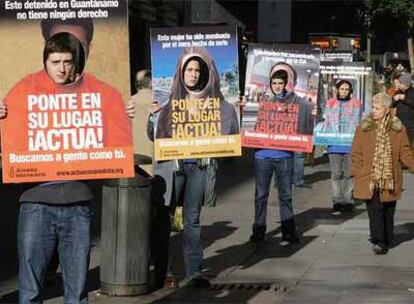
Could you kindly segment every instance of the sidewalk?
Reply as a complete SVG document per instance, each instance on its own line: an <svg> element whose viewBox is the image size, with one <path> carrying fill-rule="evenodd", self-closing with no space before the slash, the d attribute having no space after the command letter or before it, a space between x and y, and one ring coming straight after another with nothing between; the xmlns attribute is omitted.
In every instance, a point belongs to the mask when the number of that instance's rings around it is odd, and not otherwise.
<svg viewBox="0 0 414 304"><path fill-rule="evenodd" d="M108 297L99 293L99 240L95 242L91 258L90 295L91 303L101 304L158 303L284 303L288 304L311 303L347 304L362 303L414 303L414 292L407 290L414 286L414 207L411 203L414 192L414 176L405 173L405 190L397 208L395 217L396 247L391 249L387 255L377 256L372 253L369 237L368 220L364 205L359 206L353 214L335 216L331 214L329 166L326 162L313 167L306 167L306 179L313 184L312 189L295 189L294 203L298 228L302 236L300 244L288 247L279 246L277 192L272 190L268 212L268 233L265 243L253 244L248 242L252 223L254 187L253 164L248 155L242 158L223 162L220 167L219 186L220 194L216 208L204 208L202 212L203 236L206 274L212 278L212 288L205 290L190 289L184 286L174 291L160 290L148 295L128 298L118 297ZM0 277L0 295L4 295L0 303L15 303L17 286L15 276ZM179 234L172 237L174 257L173 265L179 278L184 278ZM63 303L61 298L56 298L60 290L48 292L46 304Z"/></svg>

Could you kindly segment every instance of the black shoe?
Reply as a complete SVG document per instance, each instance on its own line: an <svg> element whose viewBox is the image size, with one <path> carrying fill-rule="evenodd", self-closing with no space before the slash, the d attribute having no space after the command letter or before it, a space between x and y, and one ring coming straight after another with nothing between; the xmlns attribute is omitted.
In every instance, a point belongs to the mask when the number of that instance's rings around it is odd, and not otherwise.
<svg viewBox="0 0 414 304"><path fill-rule="evenodd" d="M343 210L343 205L339 203L334 203L333 206L332 213L335 215L337 215L341 213L344 209Z"/></svg>
<svg viewBox="0 0 414 304"><path fill-rule="evenodd" d="M282 238L279 244L281 246L287 246L292 244L299 243L300 239L298 238L296 234L292 235L290 235L282 236Z"/></svg>
<svg viewBox="0 0 414 304"><path fill-rule="evenodd" d="M378 255L383 255L387 254L388 250L387 246L378 244L373 244L373 245L372 249L375 254Z"/></svg>
<svg viewBox="0 0 414 304"><path fill-rule="evenodd" d="M285 246L290 245L290 244L299 242L299 239L296 234L296 226L294 218L290 218L292 219L285 220L281 222L282 238L281 242L279 243L281 246Z"/></svg>
<svg viewBox="0 0 414 304"><path fill-rule="evenodd" d="M205 277L204 276L200 276L192 279L188 282L188 286L190 286L196 288L209 288L211 285L210 281Z"/></svg>
<svg viewBox="0 0 414 304"><path fill-rule="evenodd" d="M345 203L347 204L343 204L342 207L342 211L347 212L353 212L354 210L354 205L351 203Z"/></svg>
<svg viewBox="0 0 414 304"><path fill-rule="evenodd" d="M266 232L266 226L253 225L252 230L252 234L250 237L250 241L253 242L260 242L264 240Z"/></svg>
<svg viewBox="0 0 414 304"><path fill-rule="evenodd" d="M254 232L250 237L250 242L260 242L264 240L265 234L263 233L258 232Z"/></svg>

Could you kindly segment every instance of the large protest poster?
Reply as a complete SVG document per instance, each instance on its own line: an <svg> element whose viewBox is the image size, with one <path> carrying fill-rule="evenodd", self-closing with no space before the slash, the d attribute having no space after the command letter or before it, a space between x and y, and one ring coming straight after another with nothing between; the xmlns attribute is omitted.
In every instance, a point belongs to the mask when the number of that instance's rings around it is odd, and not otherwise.
<svg viewBox="0 0 414 304"><path fill-rule="evenodd" d="M314 46L304 45L273 45L251 44L248 50L246 78L246 104L243 110L242 129L242 145L248 147L278 149L290 151L311 152L313 144L312 137L316 111L316 107L320 56L320 50Z"/></svg>
<svg viewBox="0 0 414 304"><path fill-rule="evenodd" d="M367 105L365 98L367 78L372 71L372 67L366 63L360 62L331 62L325 61L320 63L320 83L318 95L318 114L317 123L314 130L314 144L323 146L328 145L333 145L348 146L352 145L353 138L356 127L364 113Z"/></svg>
<svg viewBox="0 0 414 304"><path fill-rule="evenodd" d="M2 165L3 181L7 183L64 180L73 180L130 177L134 176L131 123L126 114L124 101L129 97L129 57L127 17L127 0L104 1L55 0L39 1L2 1L0 11L1 55L0 94L7 106L8 114L1 122Z"/></svg>
<svg viewBox="0 0 414 304"><path fill-rule="evenodd" d="M221 26L219 27L167 28L151 29L151 47L154 99L161 107L155 123L155 159L160 160L233 156L241 155L241 150L239 130L239 114L236 105L239 93L238 83L238 52L236 28Z"/></svg>

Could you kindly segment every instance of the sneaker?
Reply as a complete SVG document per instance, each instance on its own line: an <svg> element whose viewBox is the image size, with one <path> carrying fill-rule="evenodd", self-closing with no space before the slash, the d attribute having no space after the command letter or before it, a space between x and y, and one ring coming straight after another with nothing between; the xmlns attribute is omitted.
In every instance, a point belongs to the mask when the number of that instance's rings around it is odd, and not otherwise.
<svg viewBox="0 0 414 304"><path fill-rule="evenodd" d="M191 279L188 283L188 287L189 286L196 288L209 288L211 285L210 281L206 277L202 276Z"/></svg>
<svg viewBox="0 0 414 304"><path fill-rule="evenodd" d="M385 246L378 244L373 244L373 245L372 249L375 254L378 255L382 255L387 254L388 250L389 249Z"/></svg>
<svg viewBox="0 0 414 304"><path fill-rule="evenodd" d="M337 215L341 214L341 213L343 210L343 205L339 203L334 203L333 206L332 213L333 215Z"/></svg>

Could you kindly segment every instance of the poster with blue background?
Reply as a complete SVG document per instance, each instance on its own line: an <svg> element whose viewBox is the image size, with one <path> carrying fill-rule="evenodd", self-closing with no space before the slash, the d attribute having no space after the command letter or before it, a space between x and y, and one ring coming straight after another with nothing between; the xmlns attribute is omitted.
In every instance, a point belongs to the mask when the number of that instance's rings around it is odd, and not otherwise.
<svg viewBox="0 0 414 304"><path fill-rule="evenodd" d="M151 29L151 45L153 98L161 107L155 127L155 156L156 160L234 156L241 155L239 128L239 112L237 104L239 93L238 50L236 28L224 26L212 27L168 28L159 28Z"/></svg>

